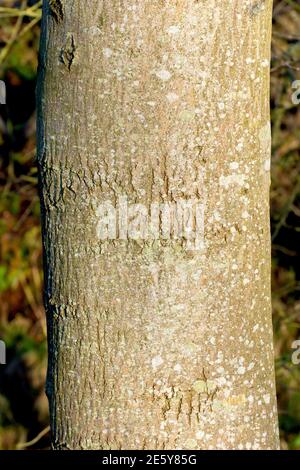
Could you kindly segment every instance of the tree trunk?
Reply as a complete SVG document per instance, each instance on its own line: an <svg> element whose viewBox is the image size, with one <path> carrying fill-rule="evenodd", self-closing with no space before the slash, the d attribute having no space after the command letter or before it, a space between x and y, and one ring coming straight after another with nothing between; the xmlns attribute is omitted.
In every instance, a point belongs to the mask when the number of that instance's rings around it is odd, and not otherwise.
<svg viewBox="0 0 300 470"><path fill-rule="evenodd" d="M270 295L269 191L270 173L269 73L272 0L88 0L44 0L38 93L38 161L40 174L45 265L45 301L48 321L49 353L47 389L50 404L53 447L57 449L278 449L278 433L274 376ZM109 202L121 219L126 214L125 196L129 204L141 204L149 210L153 203L174 205L193 200L204 210L204 242L192 247L187 241L187 235L169 237L163 232L164 216L159 214L159 237L146 237L120 227L103 236L100 225L101 204ZM199 219L192 215L193 228Z"/></svg>

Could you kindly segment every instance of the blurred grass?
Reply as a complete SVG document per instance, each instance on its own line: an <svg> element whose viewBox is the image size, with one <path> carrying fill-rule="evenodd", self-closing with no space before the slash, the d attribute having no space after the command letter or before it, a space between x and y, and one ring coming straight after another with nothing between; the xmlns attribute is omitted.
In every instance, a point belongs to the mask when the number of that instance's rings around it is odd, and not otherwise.
<svg viewBox="0 0 300 470"><path fill-rule="evenodd" d="M293 365L291 361L292 350L291 345L295 339L300 339L300 262L299 258L300 236L300 179L299 175L300 165L299 155L300 147L300 105L293 105L291 97L293 92L292 83L300 78L300 2L290 1L276 1L274 5L274 19L272 51L271 96L273 135L272 164L271 213L273 249L273 318L275 333L276 371L282 449L300 449L300 365Z"/></svg>
<svg viewBox="0 0 300 470"><path fill-rule="evenodd" d="M0 286L0 338L7 343L7 366L0 366L0 449L15 449L23 443L31 440L44 431L31 448L47 448L49 444L47 401L44 392L44 385L46 369L46 329L42 298L41 238L35 157L35 103L34 98L39 32L40 2L27 0L20 1L0 0L0 79L5 80L7 87L7 106L0 107ZM274 4L274 22L272 50L271 97L273 135L272 166L271 215L273 242L273 312L275 335L276 369L282 449L300 449L300 366L291 364L292 342L300 337L300 268L299 257L300 235L300 105L294 105L291 99L293 81L300 79L300 2L293 0L276 0Z"/></svg>
<svg viewBox="0 0 300 470"><path fill-rule="evenodd" d="M42 297L42 263L41 236L37 182L37 171L35 163L35 82L37 66L37 55L39 35L40 2L28 1L17 2L0 0L0 79L5 81L7 88L7 106L0 107L0 261L0 337L7 344L7 366L0 366L0 449L15 449L17 445L33 439L42 430L48 426L48 406L44 391L46 367L46 328ZM32 447L45 449L49 444L49 432ZM20 16L21 11L29 14ZM12 16L15 12L19 16Z"/></svg>

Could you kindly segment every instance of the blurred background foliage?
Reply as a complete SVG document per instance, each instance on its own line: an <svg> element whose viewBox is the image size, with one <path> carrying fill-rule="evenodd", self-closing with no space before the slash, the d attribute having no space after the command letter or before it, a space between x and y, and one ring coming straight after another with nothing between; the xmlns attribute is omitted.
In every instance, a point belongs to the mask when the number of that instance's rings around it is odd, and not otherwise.
<svg viewBox="0 0 300 470"><path fill-rule="evenodd" d="M31 0L0 0L0 79L5 81L7 89L7 105L0 107L0 337L7 344L7 364L0 366L0 449L15 449L28 448L45 449L49 447L48 409L44 389L46 369L46 327L42 299L42 258L37 177L35 158L35 86L41 10L41 1ZM300 268L299 258L300 238L300 105L293 104L291 97L293 92L292 83L300 78L300 0L274 0L271 84L271 100L273 133L271 211L273 250L273 315L275 334L276 369L282 449L300 450L300 365L293 365L291 360L293 340L300 339Z"/></svg>

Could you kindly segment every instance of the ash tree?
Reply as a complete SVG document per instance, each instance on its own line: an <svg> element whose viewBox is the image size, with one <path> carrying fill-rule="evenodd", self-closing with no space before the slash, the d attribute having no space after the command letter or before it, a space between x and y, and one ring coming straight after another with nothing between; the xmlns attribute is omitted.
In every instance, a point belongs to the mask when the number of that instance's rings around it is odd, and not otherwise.
<svg viewBox="0 0 300 470"><path fill-rule="evenodd" d="M268 0L179 0L88 0L44 0L38 88L38 158L41 192L45 277L45 302L47 314L49 351L47 386L51 416L52 441L54 449L278 449L278 433L274 377L270 291L270 249L269 206L270 159L269 73L272 1ZM106 233L103 227L103 207L108 208ZM181 212L183 202L192 206Z"/></svg>

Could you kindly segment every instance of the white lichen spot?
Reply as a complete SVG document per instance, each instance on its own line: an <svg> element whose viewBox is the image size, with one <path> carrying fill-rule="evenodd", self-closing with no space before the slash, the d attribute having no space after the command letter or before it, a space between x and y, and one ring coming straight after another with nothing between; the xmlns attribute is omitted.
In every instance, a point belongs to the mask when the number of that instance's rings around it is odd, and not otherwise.
<svg viewBox="0 0 300 470"><path fill-rule="evenodd" d="M237 371L238 374L241 375L245 374L246 370L245 367L241 366L240 366Z"/></svg>
<svg viewBox="0 0 300 470"><path fill-rule="evenodd" d="M169 71L165 70L160 70L155 73L158 78L163 81L169 81L171 79L172 75Z"/></svg>
<svg viewBox="0 0 300 470"><path fill-rule="evenodd" d="M264 169L266 172L270 172L271 168L271 158L269 158L265 160L264 163Z"/></svg>
<svg viewBox="0 0 300 470"><path fill-rule="evenodd" d="M176 364L174 367L174 371L178 373L180 373L182 370L182 366L180 364Z"/></svg>
<svg viewBox="0 0 300 470"><path fill-rule="evenodd" d="M227 382L225 377L219 377L216 381L218 385L218 386L222 387L225 386Z"/></svg>
<svg viewBox="0 0 300 470"><path fill-rule="evenodd" d="M167 30L168 33L172 35L174 35L180 33L180 27L176 25L171 25L173 26L170 26Z"/></svg>
<svg viewBox="0 0 300 470"><path fill-rule="evenodd" d="M166 97L169 102L173 104L175 102L179 99L178 95L175 93L168 93Z"/></svg>
<svg viewBox="0 0 300 470"><path fill-rule="evenodd" d="M103 54L105 58L109 58L111 57L113 53L112 49L108 48L104 48L103 50Z"/></svg>
<svg viewBox="0 0 300 470"><path fill-rule="evenodd" d="M224 187L228 190L229 186L238 186L243 187L245 183L245 175L241 174L233 174L231 175L226 176L222 175L220 178L219 181L220 186Z"/></svg>
<svg viewBox="0 0 300 470"><path fill-rule="evenodd" d="M270 404L270 402L271 398L269 394L267 394L263 396L264 401L266 404Z"/></svg>
<svg viewBox="0 0 300 470"><path fill-rule="evenodd" d="M213 216L216 221L221 221L222 219L221 220L221 215L218 211L214 211Z"/></svg>
<svg viewBox="0 0 300 470"><path fill-rule="evenodd" d="M237 170L239 167L239 163L237 162L231 162L229 166L230 169L233 170Z"/></svg>
<svg viewBox="0 0 300 470"><path fill-rule="evenodd" d="M242 151L244 147L243 143L241 142L240 141L236 147L237 152L240 152L238 153L242 152Z"/></svg>
<svg viewBox="0 0 300 470"><path fill-rule="evenodd" d="M196 435L196 439L201 440L202 440L205 434L204 431L200 430L198 431L197 431Z"/></svg>
<svg viewBox="0 0 300 470"><path fill-rule="evenodd" d="M164 361L163 360L160 356L155 356L152 360L152 368L155 369L156 369L162 365Z"/></svg>

